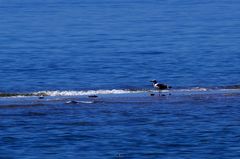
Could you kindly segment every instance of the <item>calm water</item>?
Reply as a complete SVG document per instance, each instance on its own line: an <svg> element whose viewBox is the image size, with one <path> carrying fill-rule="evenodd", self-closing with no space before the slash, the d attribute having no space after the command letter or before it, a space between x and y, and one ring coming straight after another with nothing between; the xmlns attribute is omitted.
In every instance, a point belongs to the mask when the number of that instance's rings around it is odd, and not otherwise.
<svg viewBox="0 0 240 159"><path fill-rule="evenodd" d="M0 0L0 93L29 93L41 91L68 91L127 89L151 89L149 79L156 79L169 84L175 88L210 87L240 85L240 29L240 2L236 0L204 0L200 1L174 0L150 0L146 1L108 0L80 0L49 0L45 2L38 0L24 0L20 2L16 0ZM240 130L239 121L240 111L238 94L224 96L224 95L197 97L187 95L183 97L169 97L165 98L155 97L138 98L134 100L120 97L117 101L107 98L94 103L64 104L68 98L61 102L53 101L63 97L55 96L47 103L39 101L33 97L18 100L14 98L6 99L0 99L0 158L132 158L238 158L240 154ZM83 97L76 97L78 100Z"/></svg>

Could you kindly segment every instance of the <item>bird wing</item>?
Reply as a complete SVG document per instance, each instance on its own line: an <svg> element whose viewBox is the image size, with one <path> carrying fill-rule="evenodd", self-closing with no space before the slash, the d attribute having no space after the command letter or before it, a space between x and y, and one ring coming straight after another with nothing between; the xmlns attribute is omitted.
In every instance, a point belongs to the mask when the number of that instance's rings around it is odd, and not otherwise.
<svg viewBox="0 0 240 159"><path fill-rule="evenodd" d="M156 86L160 89L167 89L169 87L165 84L161 84L157 83Z"/></svg>

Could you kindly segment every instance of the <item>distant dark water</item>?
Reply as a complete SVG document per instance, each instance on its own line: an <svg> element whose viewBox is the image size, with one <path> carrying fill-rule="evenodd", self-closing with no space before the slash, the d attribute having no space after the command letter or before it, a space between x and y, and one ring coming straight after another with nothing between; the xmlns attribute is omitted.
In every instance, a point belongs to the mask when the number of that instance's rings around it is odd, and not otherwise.
<svg viewBox="0 0 240 159"><path fill-rule="evenodd" d="M181 1L171 0L157 1L153 0L149 1L110 1L104 0L100 2L94 0L86 1L71 0L66 2L61 0L52 0L47 2L26 0L19 2L13 1L2 1L0 8L0 60L1 64L0 75L0 91L18 91L55 90L72 90L108 88L148 87L148 79L158 79L175 86L209 86L239 84L240 56L239 52L240 26L239 1L211 1L205 0L200 2L196 1Z"/></svg>
<svg viewBox="0 0 240 159"><path fill-rule="evenodd" d="M43 1L37 0L24 0L20 2L15 0L0 1L0 93L21 93L54 90L66 91L129 89L151 89L149 79L157 79L171 85L175 88L231 86L240 84L240 29L240 2L236 0L204 1L152 0L145 1L109 0L96 1L56 0ZM25 101L19 103L12 99L0 100L1 117L0 124L0 158L119 158L236 158L240 157L239 139L239 96L190 100L183 98L182 101L162 100L155 102L119 102L67 105L58 102L42 103L32 103L26 107ZM13 103L6 107L9 101Z"/></svg>

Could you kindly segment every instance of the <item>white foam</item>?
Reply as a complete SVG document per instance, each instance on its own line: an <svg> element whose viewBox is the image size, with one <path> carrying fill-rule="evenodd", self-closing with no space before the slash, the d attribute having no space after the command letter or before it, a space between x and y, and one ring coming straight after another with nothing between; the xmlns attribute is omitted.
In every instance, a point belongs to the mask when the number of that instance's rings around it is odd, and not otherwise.
<svg viewBox="0 0 240 159"><path fill-rule="evenodd" d="M192 87L194 88L182 89L178 89L172 90L175 92L197 92L208 91L208 89L206 88L196 87Z"/></svg>
<svg viewBox="0 0 240 159"><path fill-rule="evenodd" d="M114 89L110 90L95 90L77 91L70 91L72 90L66 91L42 91L33 93L33 95L39 96L37 95L42 94L49 96L80 96L99 95L122 94L140 93L153 92L159 92L156 90L135 90ZM166 90L161 90L162 93L173 92L181 92L198 91L207 91L207 89L205 88L201 88L197 87L195 88L188 89L184 89Z"/></svg>
<svg viewBox="0 0 240 159"><path fill-rule="evenodd" d="M48 96L75 96L92 95L97 95L104 94L102 95L111 94L122 94L137 93L141 93L145 91L138 91L126 90L122 90L114 89L112 90L95 90L79 91L43 91L32 93L35 95L44 94Z"/></svg>

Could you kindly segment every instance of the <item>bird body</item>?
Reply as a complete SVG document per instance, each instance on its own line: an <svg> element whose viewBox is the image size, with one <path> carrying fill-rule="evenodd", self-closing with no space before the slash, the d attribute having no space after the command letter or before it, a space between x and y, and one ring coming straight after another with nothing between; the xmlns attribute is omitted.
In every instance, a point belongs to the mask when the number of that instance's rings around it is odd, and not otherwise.
<svg viewBox="0 0 240 159"><path fill-rule="evenodd" d="M153 83L153 87L159 90L163 90L171 88L172 87L167 86L169 85L159 83L155 80L151 80L153 81L149 81Z"/></svg>
<svg viewBox="0 0 240 159"><path fill-rule="evenodd" d="M157 84L153 84L154 88L161 90L168 89L168 86L164 84L163 84L155 83Z"/></svg>

